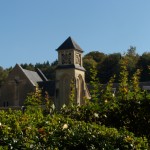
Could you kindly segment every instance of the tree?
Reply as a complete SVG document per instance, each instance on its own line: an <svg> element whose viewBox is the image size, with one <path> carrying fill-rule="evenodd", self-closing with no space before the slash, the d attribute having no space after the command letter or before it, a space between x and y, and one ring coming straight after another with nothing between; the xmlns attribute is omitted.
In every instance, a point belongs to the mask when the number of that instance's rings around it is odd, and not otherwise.
<svg viewBox="0 0 150 150"><path fill-rule="evenodd" d="M85 75L85 79L88 84L91 80L91 74L90 69L94 67L97 71L97 62L91 57L84 57L83 60L83 65L86 70Z"/></svg>
<svg viewBox="0 0 150 150"><path fill-rule="evenodd" d="M137 64L139 60L139 56L136 52L136 47L130 46L130 47L127 51L127 52L124 57L125 60L126 58L127 65L127 69L129 73L129 79L132 75L133 74L134 74L137 68Z"/></svg>
<svg viewBox="0 0 150 150"><path fill-rule="evenodd" d="M149 81L150 79L150 74L149 70L150 62L150 52L146 52L141 55L143 56L140 56L138 63L138 65L136 65L140 68L139 69L143 70L141 72L141 76L140 81L144 81L142 82L147 81Z"/></svg>
<svg viewBox="0 0 150 150"><path fill-rule="evenodd" d="M30 63L31 64L24 63L26 64L21 64L21 67L28 70L34 71L35 69L34 65Z"/></svg>
<svg viewBox="0 0 150 150"><path fill-rule="evenodd" d="M93 51L89 53L84 56L84 58L93 58L91 59L95 60L95 62L99 63L103 61L105 59L106 55L105 54L98 51Z"/></svg>
<svg viewBox="0 0 150 150"><path fill-rule="evenodd" d="M8 75L9 71L9 69L3 69L0 65L0 86L4 83Z"/></svg>
<svg viewBox="0 0 150 150"><path fill-rule="evenodd" d="M121 58L121 54L119 53L112 53L114 54L107 55L102 63L98 64L98 77L101 83L107 83L110 79L112 76L117 75L116 79L118 79L119 69L119 63Z"/></svg>

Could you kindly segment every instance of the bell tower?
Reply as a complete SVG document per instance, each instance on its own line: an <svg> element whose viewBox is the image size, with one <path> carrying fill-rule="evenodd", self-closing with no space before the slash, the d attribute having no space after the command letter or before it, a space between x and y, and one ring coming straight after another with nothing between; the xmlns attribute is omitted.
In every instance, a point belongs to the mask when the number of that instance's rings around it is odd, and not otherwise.
<svg viewBox="0 0 150 150"><path fill-rule="evenodd" d="M75 84L75 102L79 105L81 105L85 103L83 98L85 97L90 98L90 95L88 91L87 87L85 83L85 70L83 66L82 59L82 55L83 51L77 43L70 37L69 37L56 49L58 53L58 65L56 69L56 76L55 103L57 108L59 108L64 104L66 104L66 106L69 102L69 96L71 89L70 84L71 86L71 81L73 80Z"/></svg>

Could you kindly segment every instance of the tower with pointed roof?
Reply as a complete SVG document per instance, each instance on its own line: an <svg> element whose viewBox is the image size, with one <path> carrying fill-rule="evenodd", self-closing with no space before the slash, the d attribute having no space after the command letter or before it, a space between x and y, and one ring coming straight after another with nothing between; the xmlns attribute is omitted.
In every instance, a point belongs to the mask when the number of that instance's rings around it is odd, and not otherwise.
<svg viewBox="0 0 150 150"><path fill-rule="evenodd" d="M85 82L85 70L83 66L82 59L82 55L83 51L79 45L70 37L69 37L56 49L58 53L58 65L56 69L56 80L55 99L56 107L60 108L63 104L66 104L66 106L69 102L69 97L71 90L71 81L74 81L75 85L75 95L76 99L75 100L78 105L81 105L85 103L84 101L84 97L85 97L89 98L90 96L87 88Z"/></svg>

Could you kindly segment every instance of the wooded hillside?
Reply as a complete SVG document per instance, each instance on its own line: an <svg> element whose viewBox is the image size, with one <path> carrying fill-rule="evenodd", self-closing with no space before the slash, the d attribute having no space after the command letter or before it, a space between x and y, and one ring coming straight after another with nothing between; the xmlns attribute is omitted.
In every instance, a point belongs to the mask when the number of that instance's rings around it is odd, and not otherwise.
<svg viewBox="0 0 150 150"><path fill-rule="evenodd" d="M116 75L115 81L113 82L118 82L118 76L120 71L120 67L121 59L123 56L125 60L126 58L127 67L129 74L129 78L137 69L141 69L140 82L150 81L150 73L149 69L150 65L150 52L146 52L141 55L137 54L136 51L136 47L132 47L132 45L127 51L127 52L123 54L119 53L105 54L98 51L92 51L84 56L83 59L83 66L84 66L86 70L86 74L85 79L86 77L86 82L89 83L91 79L90 69L92 68L96 68L97 72L97 76L101 83L107 83L112 76ZM52 63L51 63L48 61L43 63L29 64L21 64L21 66L25 69L34 70L37 68L41 69L42 71L49 80L54 80L55 78L55 68L58 62L57 60ZM0 85L4 82L9 72L12 68L4 69L1 66L0 69Z"/></svg>

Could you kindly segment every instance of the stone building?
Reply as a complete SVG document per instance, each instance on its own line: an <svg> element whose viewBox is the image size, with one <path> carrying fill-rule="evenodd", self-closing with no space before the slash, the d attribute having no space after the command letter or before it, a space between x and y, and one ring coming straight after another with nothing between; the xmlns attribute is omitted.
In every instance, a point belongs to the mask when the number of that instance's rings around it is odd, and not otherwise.
<svg viewBox="0 0 150 150"><path fill-rule="evenodd" d="M89 100L90 96L90 95L85 82L85 70L83 66L82 59L82 55L83 51L77 43L70 37L64 41L57 49L58 55L58 65L56 69L56 83L55 89L56 87L55 96L55 103L58 108L62 106L64 104L68 104L68 101L70 93L71 88L70 90L71 81L73 80L75 87L75 91L76 103L79 105L81 105L85 103L84 101L84 97L88 98Z"/></svg>
<svg viewBox="0 0 150 150"><path fill-rule="evenodd" d="M0 107L17 106L22 106L26 98L28 93L33 92L35 92L36 88L37 88L38 82L42 82L44 78L44 75L42 78L42 74L38 73L34 71L30 71L22 68L20 65L16 64L16 65L9 74L5 83L1 86L0 91Z"/></svg>
<svg viewBox="0 0 150 150"><path fill-rule="evenodd" d="M59 108L64 104L68 104L68 101L71 89L70 86L72 81L74 82L75 90L75 100L78 105L81 105L85 103L84 101L84 97L88 98L89 100L90 96L90 95L85 82L85 69L83 68L82 59L82 55L83 51L77 43L70 37L62 43L57 49L58 55L58 65L56 69L56 80L54 81L48 81L46 77L44 75L39 69L35 72L36 71L31 71L24 69L19 65L17 64L12 70L8 76L8 77L5 83L1 86L0 91L0 107L18 106L22 106L28 94L28 93L35 92L35 91L37 87L41 88L43 93L47 91L51 97L53 97L56 107Z"/></svg>

